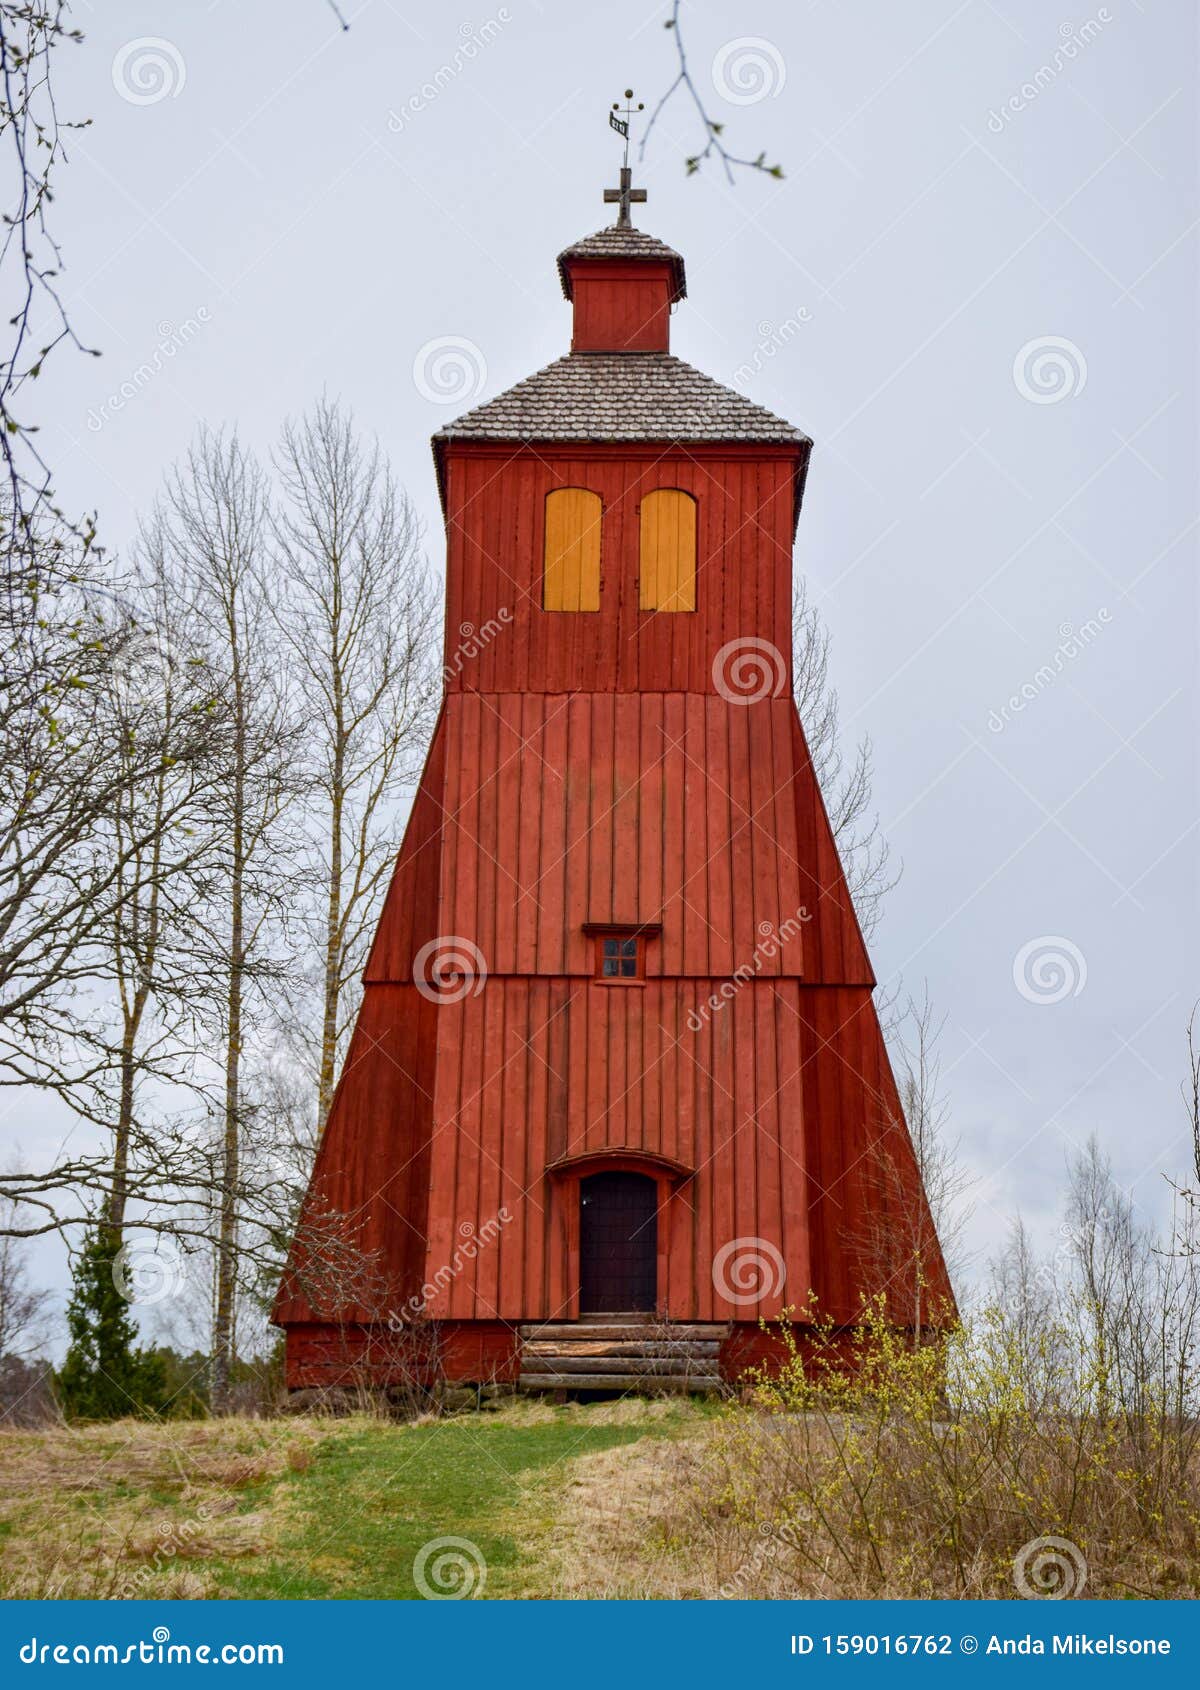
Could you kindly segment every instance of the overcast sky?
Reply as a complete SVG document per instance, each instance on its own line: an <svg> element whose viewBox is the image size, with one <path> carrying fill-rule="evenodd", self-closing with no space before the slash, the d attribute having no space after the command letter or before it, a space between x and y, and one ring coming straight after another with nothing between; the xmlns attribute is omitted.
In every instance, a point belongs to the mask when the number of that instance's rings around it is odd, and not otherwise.
<svg viewBox="0 0 1200 1690"><path fill-rule="evenodd" d="M684 6L690 66L732 150L781 162L785 180L682 168L702 137L684 90L665 109L637 175L651 194L637 221L686 255L689 295L673 322L673 351L802 426L816 442L796 558L832 631L834 672L848 731L872 737L881 823L905 868L872 949L881 980L900 975L948 1015L943 1052L954 1121L977 1184L972 1244L986 1252L1016 1207L1051 1241L1067 1151L1095 1130L1146 1211L1161 1211L1166 1175L1186 1172L1189 1135L1178 1092L1195 969L1195 202L1192 8L1144 0L1053 11L1037 0L745 0ZM94 121L74 142L56 208L73 323L101 360L57 353L41 385L43 440L68 506L99 509L105 541L119 550L199 422L235 423L257 448L326 387L381 439L429 527L431 556L442 561L429 434L566 350L570 318L553 267L560 247L611 220L600 196L620 165L606 110L627 84L652 104L675 72L667 4L515 1L460 11L432 1L348 0L344 34L326 0L75 1L86 45L62 53L61 109ZM32 1148L52 1126L34 1104L8 1114L8 1133Z"/></svg>

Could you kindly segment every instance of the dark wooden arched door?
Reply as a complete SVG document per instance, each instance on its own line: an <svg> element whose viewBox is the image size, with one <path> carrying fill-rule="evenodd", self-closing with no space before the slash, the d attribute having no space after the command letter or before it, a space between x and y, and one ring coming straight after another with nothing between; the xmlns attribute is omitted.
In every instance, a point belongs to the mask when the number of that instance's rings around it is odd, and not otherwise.
<svg viewBox="0 0 1200 1690"><path fill-rule="evenodd" d="M583 1314L652 1311L656 1305L657 1275L657 1184L653 1179L637 1173L616 1171L597 1173L580 1181L581 1310Z"/></svg>

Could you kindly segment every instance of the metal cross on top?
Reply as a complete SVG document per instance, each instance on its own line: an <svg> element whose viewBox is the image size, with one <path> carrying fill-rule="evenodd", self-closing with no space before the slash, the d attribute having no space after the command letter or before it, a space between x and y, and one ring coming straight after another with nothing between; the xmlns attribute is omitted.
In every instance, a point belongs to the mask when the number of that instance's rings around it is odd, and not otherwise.
<svg viewBox="0 0 1200 1690"><path fill-rule="evenodd" d="M614 102L609 115L609 125L624 139L624 154L619 187L604 190L604 203L617 203L619 207L617 227L631 227L630 206L634 203L645 203L647 199L646 189L634 189L631 184L631 170L629 166L629 136L630 124L633 113L644 109L644 104L639 102L635 108L632 103L633 90L629 89L624 91L627 105L622 115L619 102Z"/></svg>

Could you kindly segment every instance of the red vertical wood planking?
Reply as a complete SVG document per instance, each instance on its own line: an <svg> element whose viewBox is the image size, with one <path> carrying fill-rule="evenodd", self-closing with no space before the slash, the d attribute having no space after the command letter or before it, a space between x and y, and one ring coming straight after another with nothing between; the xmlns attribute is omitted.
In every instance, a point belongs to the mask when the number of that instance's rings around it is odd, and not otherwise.
<svg viewBox="0 0 1200 1690"><path fill-rule="evenodd" d="M446 1370L468 1378L517 1368L519 1322L577 1316L581 1266L580 1184L584 1167L645 1168L659 1191L659 1287L673 1318L734 1320L743 1331L816 1293L822 1313L852 1321L865 1285L855 1233L879 1198L869 1159L886 1154L905 1209L929 1214L871 996L874 979L791 692L791 539L809 454L805 437L667 355L670 304L683 296L683 262L660 243L610 230L564 255L562 274L575 306L575 354L488 405L434 439L446 524L445 697L364 972L364 995L273 1317L288 1328L288 1383L328 1380L369 1327L396 1307L448 1320ZM583 613L543 610L546 494L563 486L587 489L601 499L600 609ZM676 487L696 499L696 611L640 610L640 507L650 491ZM323 1290L310 1239L332 1210L379 1269L383 1292ZM593 922L640 927L644 979L605 985L595 980ZM729 647L767 659L767 688L756 703L731 693ZM768 1283L756 1301L721 1254L760 1255ZM465 958L462 978L440 980L429 951ZM661 437L647 423L642 388L663 404ZM556 396L543 433L532 420L546 384ZM934 1294L950 1287L933 1262Z"/></svg>

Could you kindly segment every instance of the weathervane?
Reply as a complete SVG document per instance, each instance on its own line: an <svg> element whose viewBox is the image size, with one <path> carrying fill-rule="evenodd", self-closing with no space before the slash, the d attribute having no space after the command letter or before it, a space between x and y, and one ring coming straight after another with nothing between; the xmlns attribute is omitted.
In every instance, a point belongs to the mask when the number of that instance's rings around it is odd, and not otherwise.
<svg viewBox="0 0 1200 1690"><path fill-rule="evenodd" d="M604 203L617 203L619 207L617 227L631 227L630 208L631 203L645 203L647 199L646 189L634 189L631 185L631 170L629 166L629 132L633 112L644 110L644 103L639 102L635 108L632 103L633 89L625 89L627 105L622 114L619 102L614 102L608 118L610 127L624 139L624 149L619 188L604 190Z"/></svg>

